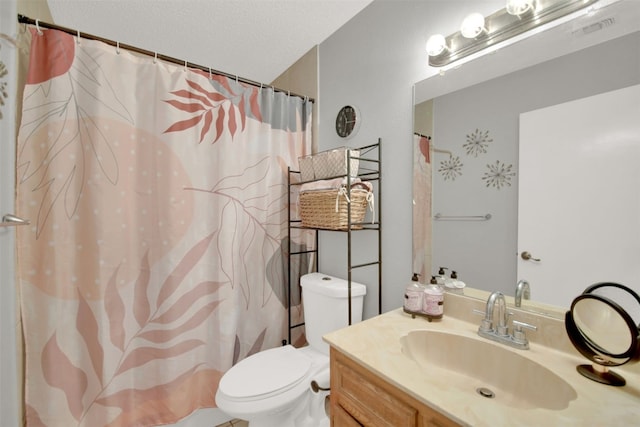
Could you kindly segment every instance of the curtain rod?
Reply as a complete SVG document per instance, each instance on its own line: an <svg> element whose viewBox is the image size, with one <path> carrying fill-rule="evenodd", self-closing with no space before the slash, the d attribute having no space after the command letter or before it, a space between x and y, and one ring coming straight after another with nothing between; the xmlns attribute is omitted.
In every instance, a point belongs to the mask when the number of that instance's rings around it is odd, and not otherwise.
<svg viewBox="0 0 640 427"><path fill-rule="evenodd" d="M213 73L227 77L243 83L258 87L272 88L276 92L286 93L287 95L307 99L312 103L316 102L313 98L295 93L266 84L265 84L220 71L214 69L175 58L133 46L121 43L115 41L76 30L30 18L22 14L18 14L18 22L44 28L58 30L69 34L87 39L99 41L115 47L128 50L137 53L156 58L161 60L190 68L197 69L207 72Z"/></svg>

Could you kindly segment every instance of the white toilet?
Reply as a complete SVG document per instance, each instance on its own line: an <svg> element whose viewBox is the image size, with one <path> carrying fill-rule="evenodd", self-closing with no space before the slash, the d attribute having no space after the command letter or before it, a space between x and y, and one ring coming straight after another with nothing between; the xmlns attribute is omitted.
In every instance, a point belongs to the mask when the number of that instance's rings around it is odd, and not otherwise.
<svg viewBox="0 0 640 427"><path fill-rule="evenodd" d="M330 422L323 407L328 391L312 392L310 385L313 379L322 387L329 387L329 347L322 339L323 334L348 326L348 290L346 281L320 273L311 273L301 277L302 299L304 309L306 338L309 345L298 349L288 345L259 352L239 362L222 376L216 396L217 407L232 417L249 421L249 427L328 427ZM363 300L366 293L366 285L351 282L352 304L352 324L362 320Z"/></svg>

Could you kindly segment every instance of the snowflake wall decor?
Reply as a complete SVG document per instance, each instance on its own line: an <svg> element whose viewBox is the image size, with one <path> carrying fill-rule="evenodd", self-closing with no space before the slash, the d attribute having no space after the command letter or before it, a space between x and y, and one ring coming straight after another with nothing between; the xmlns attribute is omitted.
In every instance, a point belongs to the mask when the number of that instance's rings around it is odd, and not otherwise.
<svg viewBox="0 0 640 427"><path fill-rule="evenodd" d="M487 164L488 172L485 172L482 178L485 182L486 187L493 187L499 190L502 186L511 186L511 178L516 175L515 172L512 172L512 165L507 165L498 161L493 165Z"/></svg>
<svg viewBox="0 0 640 427"><path fill-rule="evenodd" d="M438 170L444 177L445 181L450 180L455 180L458 176L463 175L461 171L463 164L458 156L450 156L449 159L440 162L440 166Z"/></svg>
<svg viewBox="0 0 640 427"><path fill-rule="evenodd" d="M489 137L489 131L481 131L477 128L473 133L466 135L466 142L463 146L466 150L467 155L472 155L476 157L480 154L487 153L488 144L494 140Z"/></svg>

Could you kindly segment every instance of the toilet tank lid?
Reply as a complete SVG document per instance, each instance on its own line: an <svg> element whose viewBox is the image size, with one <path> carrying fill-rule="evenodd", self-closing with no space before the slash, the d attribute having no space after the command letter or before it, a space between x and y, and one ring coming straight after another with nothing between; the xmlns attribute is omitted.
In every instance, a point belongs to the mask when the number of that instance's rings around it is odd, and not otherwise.
<svg viewBox="0 0 640 427"><path fill-rule="evenodd" d="M332 297L341 298L348 298L348 283L346 280L318 272L314 272L302 276L300 280L301 285L305 290ZM367 289L365 285L363 284L351 281L351 298L365 295Z"/></svg>

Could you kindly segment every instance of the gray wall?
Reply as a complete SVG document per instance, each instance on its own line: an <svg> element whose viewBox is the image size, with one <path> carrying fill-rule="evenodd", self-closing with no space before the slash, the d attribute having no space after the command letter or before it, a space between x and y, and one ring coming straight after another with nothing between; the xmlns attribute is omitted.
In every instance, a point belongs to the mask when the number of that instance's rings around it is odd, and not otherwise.
<svg viewBox="0 0 640 427"><path fill-rule="evenodd" d="M471 215L491 213L492 217L490 221L433 221L433 253L434 267L441 265L455 269L468 285L490 291L497 290L513 295L517 280L516 273L517 252L518 162L518 120L521 113L605 92L640 83L640 32L556 59L434 99L434 145L454 152L464 164L461 177L446 181L440 173L434 173L433 210L452 215ZM512 166L516 175L511 180L511 185L498 189L486 187L481 177L487 170L487 164L495 164L496 160ZM488 152L477 157L467 155L463 145L466 141L466 136L477 129L489 132ZM435 156L434 169L448 156L440 154Z"/></svg>
<svg viewBox="0 0 640 427"><path fill-rule="evenodd" d="M474 10L487 14L504 6L503 1L392 1L376 0L319 46L319 149L324 150L340 146L356 147L373 143L380 137L383 144L382 218L383 222L383 312L401 306L403 291L412 274L412 174L413 84L436 72L427 66L426 40L434 32L450 33L455 30L464 16ZM320 271L340 277L346 277L346 240L343 234L322 233L320 237ZM349 104L359 106L363 119L362 126L355 137L345 141L337 136L334 129L335 117L340 107ZM365 301L365 318L377 313L376 275L369 271L354 272L354 280L369 284L369 294ZM376 241L361 233L353 237L362 244L356 246L355 252L365 258Z"/></svg>

